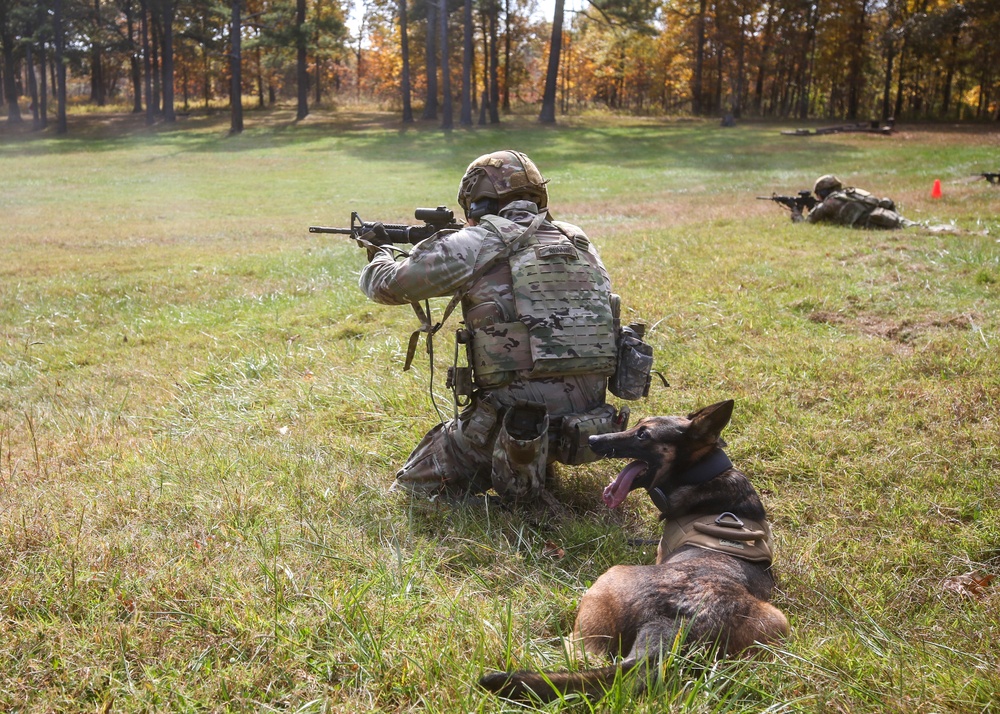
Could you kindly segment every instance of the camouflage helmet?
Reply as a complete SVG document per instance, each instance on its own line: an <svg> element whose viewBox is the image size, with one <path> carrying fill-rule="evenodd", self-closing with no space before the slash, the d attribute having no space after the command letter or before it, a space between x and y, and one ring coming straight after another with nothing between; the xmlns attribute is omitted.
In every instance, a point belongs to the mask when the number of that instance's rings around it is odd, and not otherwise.
<svg viewBox="0 0 1000 714"><path fill-rule="evenodd" d="M515 198L523 198L534 202L540 209L547 207L547 198L546 181L532 161L523 153L511 150L502 150L483 155L473 161L468 167L461 180L458 195L458 202L468 215L472 201L484 198L495 198L502 203Z"/></svg>
<svg viewBox="0 0 1000 714"><path fill-rule="evenodd" d="M841 182L835 175L823 175L815 181L813 192L822 199L831 193L839 190L843 187Z"/></svg>

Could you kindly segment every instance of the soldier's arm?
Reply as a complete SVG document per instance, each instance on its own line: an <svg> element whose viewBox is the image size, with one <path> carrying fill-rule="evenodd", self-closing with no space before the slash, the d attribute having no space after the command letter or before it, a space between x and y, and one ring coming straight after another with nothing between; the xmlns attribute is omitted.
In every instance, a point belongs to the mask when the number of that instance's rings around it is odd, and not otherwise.
<svg viewBox="0 0 1000 714"><path fill-rule="evenodd" d="M482 229L466 228L455 233L436 235L415 246L408 257L398 261L386 252L378 252L362 271L359 280L360 289L371 299L382 304L398 305L421 301L429 298L452 295L471 277L484 233Z"/></svg>
<svg viewBox="0 0 1000 714"><path fill-rule="evenodd" d="M836 210L835 206L823 200L815 206L805 215L805 220L810 223L814 223L821 222L825 220L830 220L834 215Z"/></svg>

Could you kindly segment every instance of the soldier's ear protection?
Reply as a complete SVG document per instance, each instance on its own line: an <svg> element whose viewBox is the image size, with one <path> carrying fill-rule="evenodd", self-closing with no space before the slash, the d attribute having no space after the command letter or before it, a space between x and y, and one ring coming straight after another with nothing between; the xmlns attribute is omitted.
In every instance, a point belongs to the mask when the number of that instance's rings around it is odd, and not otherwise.
<svg viewBox="0 0 1000 714"><path fill-rule="evenodd" d="M477 219L489 214L497 214L499 210L499 202L497 198L484 197L471 202L469 209L466 212L466 217L472 219Z"/></svg>

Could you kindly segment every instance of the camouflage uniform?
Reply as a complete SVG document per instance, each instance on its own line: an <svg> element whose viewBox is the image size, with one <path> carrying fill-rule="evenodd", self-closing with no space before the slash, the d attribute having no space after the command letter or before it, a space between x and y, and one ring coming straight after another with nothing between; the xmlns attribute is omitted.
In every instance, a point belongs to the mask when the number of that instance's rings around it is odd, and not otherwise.
<svg viewBox="0 0 1000 714"><path fill-rule="evenodd" d="M360 288L375 302L399 305L464 292L461 303L466 328L472 336L467 350L476 385L471 400L457 418L435 426L420 442L397 475L393 488L432 493L443 489L482 492L492 486L503 495L515 498L536 497L544 487L545 466L551 462L578 463L587 459L563 438L565 423L573 423L580 417L614 421L617 412L605 402L607 378L614 367L615 347L609 276L592 244L577 226L552 220L530 200L512 200L495 215L482 215L477 226L468 226L456 232L441 232L417 245L406 258L398 262L387 252L378 252L360 276ZM555 293L535 290L550 270L563 270L562 263L577 266ZM535 230L518 245L528 226ZM549 253L548 263L535 258Z"/></svg>
<svg viewBox="0 0 1000 714"><path fill-rule="evenodd" d="M866 190L850 187L844 188L835 176L827 175L817 179L814 191L821 200L803 217L801 211L793 211L792 220L796 222L804 220L810 223L828 222L849 227L885 229L897 229L917 224L896 213L894 202L888 198L878 198Z"/></svg>

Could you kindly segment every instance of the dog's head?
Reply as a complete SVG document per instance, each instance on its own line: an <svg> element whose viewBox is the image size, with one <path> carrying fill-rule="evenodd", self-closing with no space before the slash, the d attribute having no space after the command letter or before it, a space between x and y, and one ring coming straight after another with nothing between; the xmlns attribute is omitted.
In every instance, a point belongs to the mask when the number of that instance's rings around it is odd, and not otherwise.
<svg viewBox="0 0 1000 714"><path fill-rule="evenodd" d="M727 400L703 408L687 416L649 417L640 420L634 427L623 432L589 437L589 446L597 454L606 458L628 458L634 460L604 489L603 499L613 509L623 503L629 492L637 488L659 488L665 492L672 491L671 478L683 473L705 456L724 444L720 435L731 418L734 405L733 400Z"/></svg>

